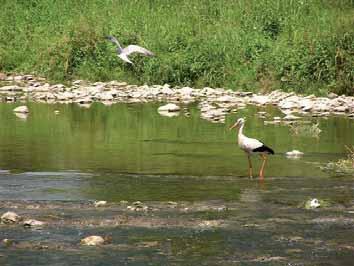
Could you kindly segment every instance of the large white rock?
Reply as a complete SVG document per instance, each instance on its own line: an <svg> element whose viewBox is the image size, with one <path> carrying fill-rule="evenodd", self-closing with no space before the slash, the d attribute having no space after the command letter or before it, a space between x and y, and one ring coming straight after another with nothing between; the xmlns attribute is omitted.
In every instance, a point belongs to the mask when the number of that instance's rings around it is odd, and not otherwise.
<svg viewBox="0 0 354 266"><path fill-rule="evenodd" d="M191 95L193 92L193 88L188 87L184 87L178 90L178 92L182 95Z"/></svg>
<svg viewBox="0 0 354 266"><path fill-rule="evenodd" d="M270 100L269 100L268 96L260 95L254 95L252 99L251 97L251 102L262 105L268 104Z"/></svg>
<svg viewBox="0 0 354 266"><path fill-rule="evenodd" d="M1 217L1 219L0 217L2 223L8 224L15 223L19 222L21 219L21 217L14 212L9 211L9 212L4 213Z"/></svg>
<svg viewBox="0 0 354 266"><path fill-rule="evenodd" d="M177 105L172 103L170 103L159 107L158 110L159 112L163 111L172 112L176 112L180 111L181 108Z"/></svg>
<svg viewBox="0 0 354 266"><path fill-rule="evenodd" d="M13 110L15 113L29 113L29 110L27 106L19 106L17 107Z"/></svg>
<svg viewBox="0 0 354 266"><path fill-rule="evenodd" d="M87 237L83 239L82 239L80 243L83 245L93 246L100 245L104 244L105 241L103 237L99 236L91 236Z"/></svg>
<svg viewBox="0 0 354 266"><path fill-rule="evenodd" d="M107 203L107 201L95 201L94 204L95 207L101 207L106 205Z"/></svg>
<svg viewBox="0 0 354 266"><path fill-rule="evenodd" d="M114 99L114 97L112 96L113 95L107 92L103 93L102 93L97 97L100 99L104 101L110 101Z"/></svg>

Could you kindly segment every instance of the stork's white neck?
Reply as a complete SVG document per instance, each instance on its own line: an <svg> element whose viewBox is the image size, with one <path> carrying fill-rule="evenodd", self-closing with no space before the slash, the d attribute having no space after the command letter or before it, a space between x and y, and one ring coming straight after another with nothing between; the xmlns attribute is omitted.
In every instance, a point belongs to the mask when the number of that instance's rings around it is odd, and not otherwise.
<svg viewBox="0 0 354 266"><path fill-rule="evenodd" d="M244 136L243 133L243 131L244 123L242 123L239 129L238 133L238 137Z"/></svg>

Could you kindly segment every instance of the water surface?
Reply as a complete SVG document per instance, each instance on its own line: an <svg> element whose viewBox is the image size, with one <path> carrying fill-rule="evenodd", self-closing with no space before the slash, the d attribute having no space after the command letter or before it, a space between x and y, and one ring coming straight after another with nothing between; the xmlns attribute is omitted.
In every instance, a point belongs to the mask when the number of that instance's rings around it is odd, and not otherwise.
<svg viewBox="0 0 354 266"><path fill-rule="evenodd" d="M87 109L75 105L29 104L30 115L25 119L14 116L12 104L0 104L0 197L3 211L14 210L24 216L45 220L52 224L41 230L30 230L17 226L0 226L2 238L14 239L20 243L43 243L49 247L45 252L37 248L12 248L0 247L0 261L12 265L51 265L168 265L319 265L350 265L353 259L354 199L353 176L338 176L320 169L320 165L345 157L345 145L354 145L354 121L343 117L317 118L304 118L312 125L317 123L321 131L319 135L309 134L308 130L296 130L287 125L264 125L264 121L283 114L273 108L249 107L227 116L226 124L217 124L202 120L196 105L186 106L191 115L170 118L161 116L156 112L158 104L116 104L108 107L98 103ZM276 154L270 157L265 171L266 179L263 183L247 178L247 156L236 146L236 132L227 129L238 117L246 117L245 135L260 139L275 150ZM91 234L111 235L113 243L103 248L83 248L78 245L81 238ZM131 202L139 200L157 208L147 213L127 212L126 205L119 203L122 199ZM303 210L303 203L314 196L327 201L329 206L316 210ZM97 210L90 205L92 200L107 200L113 206ZM306 154L300 159L288 159L283 153L294 149L302 151ZM91 220L99 226L75 225L78 220ZM103 223L123 216L122 226ZM202 227L204 221L219 221L222 225ZM260 158L253 156L255 175L260 165ZM167 208L167 201L175 201L179 206L175 209ZM257 111L267 111L268 118L260 118ZM26 206L26 202L40 206L32 209ZM52 243L60 243L60 249ZM61 111L57 116L53 110Z"/></svg>

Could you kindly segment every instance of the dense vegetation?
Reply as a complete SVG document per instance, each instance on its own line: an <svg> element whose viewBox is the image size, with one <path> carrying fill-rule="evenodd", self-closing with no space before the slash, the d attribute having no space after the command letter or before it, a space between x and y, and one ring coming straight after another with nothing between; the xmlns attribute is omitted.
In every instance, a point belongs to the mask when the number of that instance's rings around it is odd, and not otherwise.
<svg viewBox="0 0 354 266"><path fill-rule="evenodd" d="M325 93L330 90L339 93L354 94L354 0L170 0L63 0L59 1L41 0L5 0L1 2L0 23L0 71L32 73L43 75L54 81L63 81L72 79L107 80L115 79L138 83L204 86L222 86L234 89L261 90L265 91L278 88L307 93ZM116 35L123 44L139 44L155 52L157 56L153 58L134 57L135 66L127 65L115 56L114 46L103 38L109 34Z"/></svg>

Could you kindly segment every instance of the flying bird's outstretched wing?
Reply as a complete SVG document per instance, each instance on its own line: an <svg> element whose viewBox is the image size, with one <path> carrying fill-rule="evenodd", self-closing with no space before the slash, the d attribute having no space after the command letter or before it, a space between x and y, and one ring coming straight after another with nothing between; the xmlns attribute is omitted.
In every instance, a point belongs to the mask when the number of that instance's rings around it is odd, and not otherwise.
<svg viewBox="0 0 354 266"><path fill-rule="evenodd" d="M142 54L146 56L154 56L154 54L150 51L144 48L137 45L128 45L127 47L123 48L122 52L126 54L127 56L133 53L138 53Z"/></svg>

